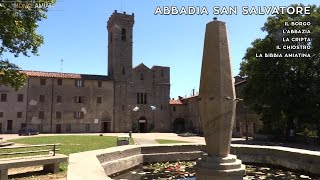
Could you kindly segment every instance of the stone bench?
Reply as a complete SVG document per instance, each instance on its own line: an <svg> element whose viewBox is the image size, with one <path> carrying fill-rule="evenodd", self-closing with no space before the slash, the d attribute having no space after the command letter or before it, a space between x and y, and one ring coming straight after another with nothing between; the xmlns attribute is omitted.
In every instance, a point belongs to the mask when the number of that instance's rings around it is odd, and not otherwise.
<svg viewBox="0 0 320 180"><path fill-rule="evenodd" d="M130 144L130 137L128 136L118 136L117 139L117 146L128 145Z"/></svg>
<svg viewBox="0 0 320 180"><path fill-rule="evenodd" d="M23 167L43 165L43 171L51 173L57 173L59 170L59 164L63 162L68 162L68 156L60 154L56 154L56 151L60 151L56 148L61 144L43 144L39 145L26 145L20 146L0 147L0 180L8 180L8 169L13 168L18 168ZM24 150L30 148L46 148L42 150ZM38 155L30 156L31 153L38 153ZM22 154L27 154L25 156L16 157ZM39 155L39 153L47 153L49 154ZM5 158L5 156L17 156L13 157ZM7 152L11 150L16 152ZM50 149L46 147L53 147Z"/></svg>
<svg viewBox="0 0 320 180"><path fill-rule="evenodd" d="M16 168L32 166L43 165L43 170L46 172L51 173L55 173L59 172L59 164L68 161L68 156L60 154L56 154L55 156L49 155L25 156L27 157L12 158L0 159L0 174L1 172L0 179L3 180L7 180L8 178L8 169L12 168Z"/></svg>

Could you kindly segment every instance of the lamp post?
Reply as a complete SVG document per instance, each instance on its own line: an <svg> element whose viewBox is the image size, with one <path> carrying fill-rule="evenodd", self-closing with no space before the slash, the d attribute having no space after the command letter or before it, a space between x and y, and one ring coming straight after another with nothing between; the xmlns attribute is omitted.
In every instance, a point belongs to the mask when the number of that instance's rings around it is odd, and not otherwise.
<svg viewBox="0 0 320 180"><path fill-rule="evenodd" d="M248 135L248 127L247 114L247 109L245 105L244 106L245 116L246 130L246 140L249 140Z"/></svg>

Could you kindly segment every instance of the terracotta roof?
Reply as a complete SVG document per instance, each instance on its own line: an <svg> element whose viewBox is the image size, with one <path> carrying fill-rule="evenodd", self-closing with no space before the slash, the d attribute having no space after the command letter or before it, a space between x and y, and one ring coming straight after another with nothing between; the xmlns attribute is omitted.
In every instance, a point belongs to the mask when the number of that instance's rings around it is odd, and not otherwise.
<svg viewBox="0 0 320 180"><path fill-rule="evenodd" d="M176 100L170 100L170 104L174 104L172 105L177 104L183 104L183 102L181 101L188 99L195 98L199 96L197 95L193 95L195 96L184 97L179 100L180 99ZM235 86L239 85L246 82L248 80L244 80L240 81L236 83L235 82Z"/></svg>
<svg viewBox="0 0 320 180"><path fill-rule="evenodd" d="M19 72L21 72L26 74L31 77L40 77L55 78L72 79L79 79L96 80L109 80L110 78L109 76L99 75L80 74L70 73L52 72L35 71L31 71L23 70Z"/></svg>
<svg viewBox="0 0 320 180"><path fill-rule="evenodd" d="M177 100L170 100L169 103L171 105L183 105L183 104L179 99Z"/></svg>

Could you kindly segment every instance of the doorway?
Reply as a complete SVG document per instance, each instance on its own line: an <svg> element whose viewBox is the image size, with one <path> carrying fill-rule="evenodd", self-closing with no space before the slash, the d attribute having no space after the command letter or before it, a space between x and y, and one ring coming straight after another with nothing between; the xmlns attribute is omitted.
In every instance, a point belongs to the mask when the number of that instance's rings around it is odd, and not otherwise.
<svg viewBox="0 0 320 180"><path fill-rule="evenodd" d="M178 118L174 120L173 125L173 132L177 133L181 133L186 132L186 127L185 120L182 118Z"/></svg>
<svg viewBox="0 0 320 180"><path fill-rule="evenodd" d="M139 132L142 133L146 133L147 131L147 121L145 117L140 117L138 121L139 123Z"/></svg>
<svg viewBox="0 0 320 180"><path fill-rule="evenodd" d="M102 122L102 133L107 133L111 132L111 122L106 121L108 122Z"/></svg>
<svg viewBox="0 0 320 180"><path fill-rule="evenodd" d="M56 133L61 133L61 128L62 130L61 125L61 124L56 124Z"/></svg>

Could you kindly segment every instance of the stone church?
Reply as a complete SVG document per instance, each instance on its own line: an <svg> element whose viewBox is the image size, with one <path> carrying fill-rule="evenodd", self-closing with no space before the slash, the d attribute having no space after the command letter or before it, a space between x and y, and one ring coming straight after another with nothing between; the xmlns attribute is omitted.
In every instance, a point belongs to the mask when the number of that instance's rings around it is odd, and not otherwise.
<svg viewBox="0 0 320 180"><path fill-rule="evenodd" d="M118 13L116 10L111 16L107 23L108 39L108 76L52 72L28 71L21 71L28 75L27 84L18 91L6 86L0 86L0 133L17 133L20 128L25 127L32 127L36 129L41 133L67 133L90 132L127 132L131 131L138 132L148 132L152 131L163 132L169 132L172 128L169 114L170 86L170 67L154 66L150 68L146 66L142 63L135 67L132 67L132 53L134 14Z"/></svg>

